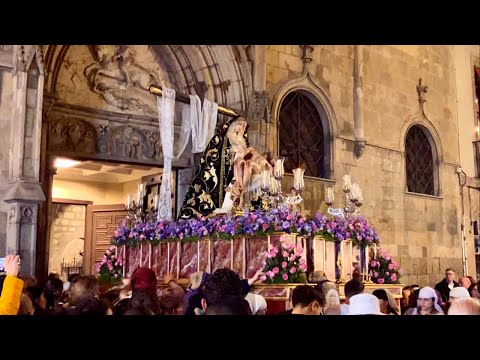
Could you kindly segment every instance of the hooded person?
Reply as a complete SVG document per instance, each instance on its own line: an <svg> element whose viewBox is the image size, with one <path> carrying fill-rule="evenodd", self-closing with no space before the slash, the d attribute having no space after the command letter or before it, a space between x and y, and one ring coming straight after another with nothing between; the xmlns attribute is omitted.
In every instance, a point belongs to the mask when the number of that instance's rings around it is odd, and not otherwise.
<svg viewBox="0 0 480 360"><path fill-rule="evenodd" d="M184 297L184 302L183 315L195 315L195 308L202 309L201 301L203 294L202 288L206 281L210 275L208 272L196 272L190 275L190 284Z"/></svg>
<svg viewBox="0 0 480 360"><path fill-rule="evenodd" d="M267 308L267 304L266 300L262 295L249 292L246 295L244 299L248 301L251 311L253 315L265 315L266 310Z"/></svg>
<svg viewBox="0 0 480 360"><path fill-rule="evenodd" d="M389 290L385 289L375 289L372 294L378 298L380 302L380 308L382 312L383 313L389 315L399 315L400 311L398 306L393 296Z"/></svg>
<svg viewBox="0 0 480 360"><path fill-rule="evenodd" d="M151 310L156 314L160 314L160 310L159 301L156 293L157 287L157 278L155 272L151 269L144 267L138 267L133 273L131 277L130 284L132 291L132 296L137 291L141 291L147 293L151 298L153 306ZM129 307L130 302L131 298L124 298L116 303L114 306L114 315L122 315Z"/></svg>
<svg viewBox="0 0 480 360"><path fill-rule="evenodd" d="M375 296L371 294L367 293L361 293L363 294L358 294L351 297L350 300L349 311L348 315L384 315L380 310L380 306L379 299Z"/></svg>
<svg viewBox="0 0 480 360"><path fill-rule="evenodd" d="M412 315L427 315L426 311L429 311L428 315L435 315L439 314L444 315L444 312L439 304L438 305L439 300L436 291L432 288L427 286L423 287L419 290L417 302L417 307L413 310ZM430 300L433 303L430 306Z"/></svg>

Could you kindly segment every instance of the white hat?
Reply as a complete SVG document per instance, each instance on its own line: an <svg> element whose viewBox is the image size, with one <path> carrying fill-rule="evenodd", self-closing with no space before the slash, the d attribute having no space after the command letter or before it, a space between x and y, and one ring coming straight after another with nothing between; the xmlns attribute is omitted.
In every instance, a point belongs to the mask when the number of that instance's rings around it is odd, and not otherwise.
<svg viewBox="0 0 480 360"><path fill-rule="evenodd" d="M457 287L455 287L451 289L449 293L449 297L460 298L469 298L470 296L470 295L467 289L461 286Z"/></svg>
<svg viewBox="0 0 480 360"><path fill-rule="evenodd" d="M349 315L383 315L380 310L380 307L378 298L371 294L367 293L363 293L355 295L350 298Z"/></svg>
<svg viewBox="0 0 480 360"><path fill-rule="evenodd" d="M264 297L258 294L250 293L248 293L245 297L245 298L248 302L253 315L255 315L261 310L266 310L267 306L267 305L266 301Z"/></svg>

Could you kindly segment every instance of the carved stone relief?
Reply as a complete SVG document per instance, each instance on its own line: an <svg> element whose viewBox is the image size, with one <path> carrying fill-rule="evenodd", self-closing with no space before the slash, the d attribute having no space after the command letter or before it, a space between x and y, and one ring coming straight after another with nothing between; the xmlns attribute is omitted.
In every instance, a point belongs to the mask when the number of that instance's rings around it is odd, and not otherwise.
<svg viewBox="0 0 480 360"><path fill-rule="evenodd" d="M33 59L36 54L37 65L41 74L43 74L44 70L43 56L41 47L38 45L14 45L14 52L13 56L14 66L14 75L19 71L24 71L25 73L29 69Z"/></svg>
<svg viewBox="0 0 480 360"><path fill-rule="evenodd" d="M95 61L85 67L83 73L91 90L99 95L107 103L121 110L142 110L148 109L150 113L155 111L155 106L152 110L152 96L148 91L150 84L161 84L159 77L154 71L138 63L136 59L137 54L135 49L129 46L119 45L112 46L102 45L89 46Z"/></svg>
<svg viewBox="0 0 480 360"><path fill-rule="evenodd" d="M127 159L139 160L148 159L153 159L155 152L154 147L149 138L143 133L137 129L127 126L120 126L113 129L106 137L106 146L100 146L100 150L104 149L112 156Z"/></svg>
<svg viewBox="0 0 480 360"><path fill-rule="evenodd" d="M263 120L269 123L270 119L268 109L268 95L266 91L255 91L253 95L253 102L251 100L248 115L248 119L258 121Z"/></svg>
<svg viewBox="0 0 480 360"><path fill-rule="evenodd" d="M61 151L76 152L90 154L96 153L97 133L95 127L87 121L76 118L62 117L51 124L50 134L49 149L52 151Z"/></svg>

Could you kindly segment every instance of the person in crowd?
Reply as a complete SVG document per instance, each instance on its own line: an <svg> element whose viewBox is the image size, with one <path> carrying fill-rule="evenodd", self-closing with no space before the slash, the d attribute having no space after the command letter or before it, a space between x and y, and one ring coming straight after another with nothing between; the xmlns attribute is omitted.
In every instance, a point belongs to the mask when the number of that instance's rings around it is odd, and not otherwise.
<svg viewBox="0 0 480 360"><path fill-rule="evenodd" d="M380 310L383 314L390 315L399 315L399 309L397 304L393 296L389 290L385 289L377 289L373 291L372 295L376 296L379 300Z"/></svg>
<svg viewBox="0 0 480 360"><path fill-rule="evenodd" d="M455 271L451 268L447 268L445 271L445 278L441 281L435 285L435 290L439 291L441 295L443 304L448 302L449 294L450 290L454 288L455 287L459 287L460 285L459 283L455 281Z"/></svg>
<svg viewBox="0 0 480 360"><path fill-rule="evenodd" d="M172 274L168 274L164 279L164 283L168 286L162 289L158 294L158 300L160 304L161 309L161 313L164 315L170 314L171 315L182 314L182 309L185 295L185 291L183 287L179 285Z"/></svg>
<svg viewBox="0 0 480 360"><path fill-rule="evenodd" d="M20 306L18 311L18 315L34 315L34 314L35 308L34 310L33 304L31 300L26 294L22 294L20 300Z"/></svg>
<svg viewBox="0 0 480 360"><path fill-rule="evenodd" d="M246 294L245 299L249 303L250 309L253 315L266 315L267 305L266 299L261 295L250 292Z"/></svg>
<svg viewBox="0 0 480 360"><path fill-rule="evenodd" d="M160 303L157 294L157 278L155 272L151 269L144 267L138 267L132 274L130 282L130 286L132 290L132 297L137 290L142 290L151 297L151 310L157 315L162 314ZM119 301L115 304L113 313L116 315L122 315L129 307L129 303L131 298L126 297Z"/></svg>
<svg viewBox="0 0 480 360"><path fill-rule="evenodd" d="M321 301L321 296L317 289L309 285L299 285L293 290L292 297L292 315L320 315L322 311Z"/></svg>
<svg viewBox="0 0 480 360"><path fill-rule="evenodd" d="M340 305L341 316L342 315L348 315L349 311L349 307L350 301L351 298L356 295L361 294L364 292L364 285L361 281L356 278L353 278L346 283L344 287L345 297L345 302Z"/></svg>
<svg viewBox="0 0 480 360"><path fill-rule="evenodd" d="M203 294L204 296L201 301L202 309L205 314L209 306L219 307L228 306L233 311L237 311L236 315L245 315L246 312L251 315L251 311L248 302L244 297L244 290L242 287L239 275L230 269L225 268L223 269L217 269L205 282L203 289ZM234 307L230 306L232 303L236 305Z"/></svg>
<svg viewBox="0 0 480 360"><path fill-rule="evenodd" d="M451 304L448 310L448 315L480 315L480 305L479 300L475 298L467 297L469 298L458 298L453 302Z"/></svg>
<svg viewBox="0 0 480 360"><path fill-rule="evenodd" d="M209 273L205 272L196 272L190 275L190 284L184 297L184 303L183 314L189 316L195 315L194 311L196 307L197 308L201 309L201 300L203 297L203 292L202 290L203 286L210 275Z"/></svg>
<svg viewBox="0 0 480 360"><path fill-rule="evenodd" d="M238 298L233 298L226 300L216 304L208 306L205 312L205 315L252 315L252 313L249 306L246 306L244 299Z"/></svg>
<svg viewBox="0 0 480 360"><path fill-rule="evenodd" d="M442 309L439 305L437 295L434 289L430 287L422 287L418 293L417 307L408 309L405 313L405 315L444 315L444 311Z"/></svg>
<svg viewBox="0 0 480 360"><path fill-rule="evenodd" d="M447 310L452 304L454 302L461 298L471 298L470 294L466 288L462 286L457 287L450 290L450 291L448 303Z"/></svg>
<svg viewBox="0 0 480 360"><path fill-rule="evenodd" d="M371 294L365 293L361 293L356 295L355 295L350 298L348 315L384 315L380 309L380 304L379 299L375 296Z"/></svg>
<svg viewBox="0 0 480 360"><path fill-rule="evenodd" d="M470 294L471 297L476 298L480 298L480 294L478 290L478 285L475 281L475 283L472 283L468 290Z"/></svg>
<svg viewBox="0 0 480 360"><path fill-rule="evenodd" d="M458 282L460 286L465 288L468 289L472 283L472 282L469 277L465 276L461 276L463 277L460 277Z"/></svg>
<svg viewBox="0 0 480 360"><path fill-rule="evenodd" d="M6 274L0 292L0 315L17 315L20 307L20 300L24 284L23 280L19 279L18 275L20 264L20 259L19 255L14 255L10 254L5 257L4 266Z"/></svg>

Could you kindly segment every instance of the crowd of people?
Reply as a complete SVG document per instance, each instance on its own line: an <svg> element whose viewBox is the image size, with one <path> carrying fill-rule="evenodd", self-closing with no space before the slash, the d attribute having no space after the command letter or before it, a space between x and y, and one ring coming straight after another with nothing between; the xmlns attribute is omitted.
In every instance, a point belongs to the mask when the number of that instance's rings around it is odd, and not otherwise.
<svg viewBox="0 0 480 360"><path fill-rule="evenodd" d="M31 277L18 278L19 256L9 254L5 259L5 274L0 276L0 315L183 315L187 316L202 315L263 315L267 313L267 302L264 297L251 291L253 285L263 273L259 269L251 279L241 279L239 275L230 269L217 269L213 273L197 272L191 275L186 289L168 274L160 287L155 272L149 268L139 267L133 273L130 279L121 286L114 286L103 291L95 276L75 274L69 276L68 281L62 281L57 274L51 273L43 286ZM300 285L294 288L291 295L291 309L277 314L282 315L442 315L480 315L478 283L467 277L460 277L459 282L455 282L455 272L450 268L445 271L445 278L434 287L410 285L404 288L400 308L391 292L386 289L376 289L372 294L366 293L364 283L354 278L344 285L345 301L341 303L337 283L328 280L323 272L313 272L309 278L310 284Z"/></svg>

